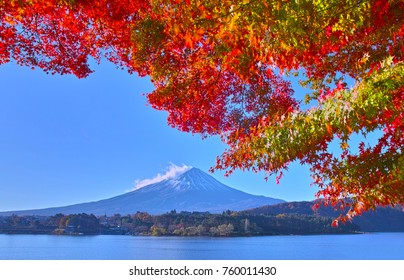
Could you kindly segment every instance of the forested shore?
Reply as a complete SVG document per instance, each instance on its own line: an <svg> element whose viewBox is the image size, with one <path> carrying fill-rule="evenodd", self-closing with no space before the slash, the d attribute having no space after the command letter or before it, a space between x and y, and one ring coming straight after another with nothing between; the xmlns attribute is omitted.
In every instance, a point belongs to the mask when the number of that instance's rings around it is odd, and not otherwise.
<svg viewBox="0 0 404 280"><path fill-rule="evenodd" d="M213 237L228 236L286 235L295 234L323 234L354 233L359 231L359 227L355 224L347 223L336 228L331 226L332 218L311 215L291 214L265 215L252 215L247 213L227 211L221 214L215 214L195 212L178 212L174 210L169 213L158 215L151 215L142 211L131 215L96 216L87 214L57 215L48 217L36 216L20 216L14 215L6 217L0 217L0 233L7 234L52 234L75 235L119 234L134 235L169 236L209 236Z"/></svg>

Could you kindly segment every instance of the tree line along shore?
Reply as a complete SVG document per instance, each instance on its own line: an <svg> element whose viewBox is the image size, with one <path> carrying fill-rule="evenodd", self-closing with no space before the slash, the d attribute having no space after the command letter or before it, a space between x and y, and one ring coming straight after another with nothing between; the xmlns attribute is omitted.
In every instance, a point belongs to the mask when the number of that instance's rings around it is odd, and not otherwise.
<svg viewBox="0 0 404 280"><path fill-rule="evenodd" d="M140 212L130 215L97 216L90 214L71 214L67 215L61 214L46 217L42 216L20 216L14 215L0 218L0 234L49 234L72 235L95 235L99 234L112 235L120 234L133 235L168 236L209 236L213 237L226 236L245 236L307 234L323 234L356 233L360 231L359 226L353 223L347 223L335 228L331 226L333 218L312 215L296 214L256 215L240 212L227 211L220 214L215 214L195 212L178 212L174 210L168 213L160 215L151 215L145 212Z"/></svg>

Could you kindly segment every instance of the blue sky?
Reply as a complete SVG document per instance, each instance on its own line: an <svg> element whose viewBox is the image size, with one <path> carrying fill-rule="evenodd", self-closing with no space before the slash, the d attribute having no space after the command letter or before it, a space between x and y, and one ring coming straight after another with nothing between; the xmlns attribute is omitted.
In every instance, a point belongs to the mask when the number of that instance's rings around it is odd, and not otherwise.
<svg viewBox="0 0 404 280"><path fill-rule="evenodd" d="M146 105L146 99L143 93L152 91L153 87L147 78L139 78L124 71L116 69L114 65L105 62L94 66L95 72L85 79L78 79L74 76L47 75L39 69L33 70L10 63L0 67L0 211L51 207L98 200L121 194L134 188L136 181L154 177L158 173L164 173L171 164L195 166L207 172L226 147L217 136L202 140L200 136L181 132L168 126L165 112L157 111ZM259 194L284 199L289 201L314 199L315 188L310 186L310 178L307 167L293 164L278 186L273 177L266 183L263 173L239 172L228 178L224 177L222 172L216 172L212 175L220 181L234 188L253 194Z"/></svg>

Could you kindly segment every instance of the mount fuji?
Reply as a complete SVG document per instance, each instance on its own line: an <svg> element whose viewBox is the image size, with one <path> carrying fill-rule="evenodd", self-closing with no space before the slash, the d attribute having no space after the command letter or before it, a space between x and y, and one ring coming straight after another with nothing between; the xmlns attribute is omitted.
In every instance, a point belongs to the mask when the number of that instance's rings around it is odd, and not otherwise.
<svg viewBox="0 0 404 280"><path fill-rule="evenodd" d="M228 187L211 176L197 168L188 168L178 174L147 185L133 191L107 199L97 201L66 206L42 209L1 212L1 216L14 214L21 215L41 215L45 216L54 215L58 213L67 214L85 213L97 215L130 214L142 211L152 214L160 214L168 212L172 210L181 211L190 211L218 213L228 210L236 211L254 208L266 205L271 205L285 202L284 200L261 196L253 195Z"/></svg>

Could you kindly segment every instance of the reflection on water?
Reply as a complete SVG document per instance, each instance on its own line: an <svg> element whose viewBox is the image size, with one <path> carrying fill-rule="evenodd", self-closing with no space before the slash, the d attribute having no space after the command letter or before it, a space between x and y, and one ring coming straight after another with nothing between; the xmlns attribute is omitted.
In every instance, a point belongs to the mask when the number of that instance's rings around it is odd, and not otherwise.
<svg viewBox="0 0 404 280"><path fill-rule="evenodd" d="M246 259L314 260L355 259L404 259L404 233L376 233L372 234L350 235L285 236L246 237L228 238L145 237L133 236L64 236L42 235L0 235L0 259L24 259L28 260L37 259L96 259L116 260L137 259L162 259L183 260Z"/></svg>

